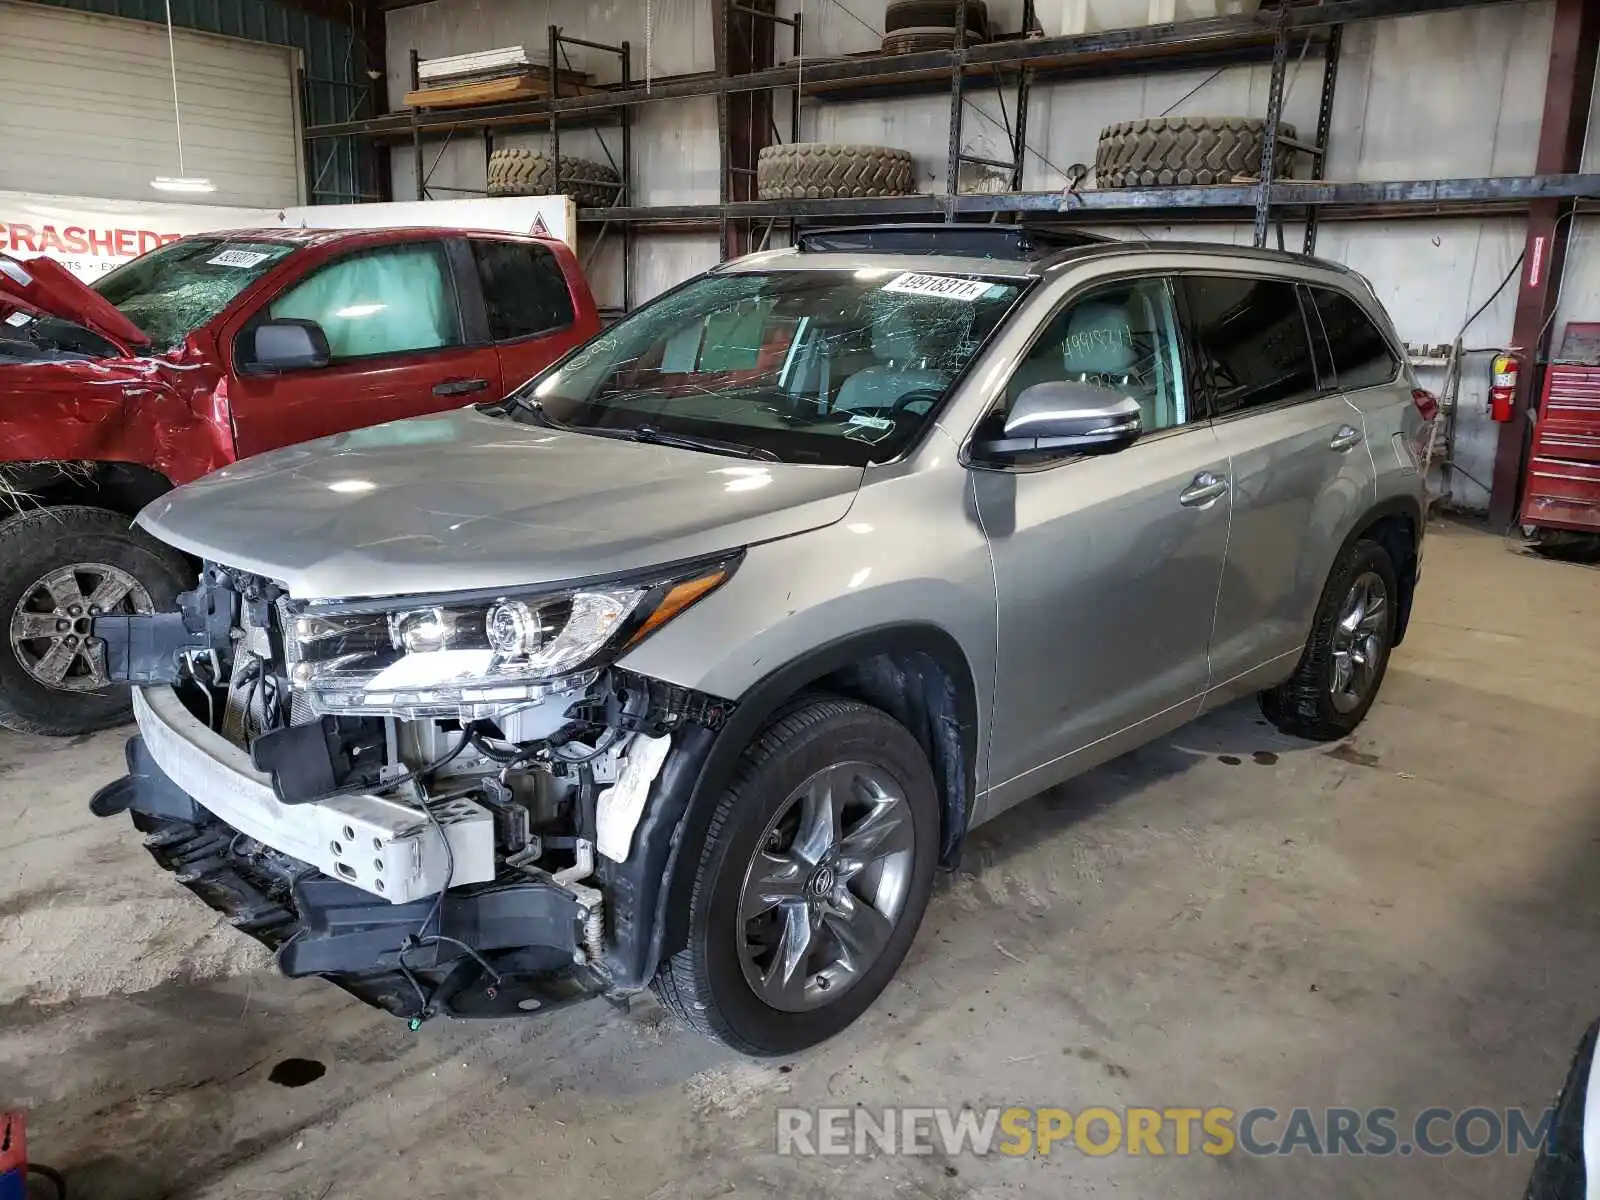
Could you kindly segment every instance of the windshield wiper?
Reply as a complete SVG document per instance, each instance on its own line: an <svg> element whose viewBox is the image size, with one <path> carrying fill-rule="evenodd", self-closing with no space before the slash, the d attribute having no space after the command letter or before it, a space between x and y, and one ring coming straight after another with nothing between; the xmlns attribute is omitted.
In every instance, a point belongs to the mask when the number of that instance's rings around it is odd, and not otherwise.
<svg viewBox="0 0 1600 1200"><path fill-rule="evenodd" d="M512 397L509 404L529 413L540 423L556 430L708 452L763 461L782 461L776 453L765 448L716 439L662 431L650 425L617 428L591 425L575 425L562 422L552 417L538 399Z"/></svg>
<svg viewBox="0 0 1600 1200"><path fill-rule="evenodd" d="M650 425L642 425L627 431L619 431L620 435L638 442L698 450L764 461L781 461L777 454L765 448L738 443L677 433L664 432Z"/></svg>

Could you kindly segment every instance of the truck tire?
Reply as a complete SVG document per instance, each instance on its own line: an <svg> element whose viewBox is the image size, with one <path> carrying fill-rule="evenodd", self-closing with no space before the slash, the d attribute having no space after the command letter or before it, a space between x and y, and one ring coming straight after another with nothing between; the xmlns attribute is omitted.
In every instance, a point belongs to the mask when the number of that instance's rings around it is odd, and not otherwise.
<svg viewBox="0 0 1600 1200"><path fill-rule="evenodd" d="M597 207L610 205L617 197L619 180L617 172L608 165L564 154L560 158L561 175L567 182L558 186L555 159L542 152L523 149L507 148L493 151L488 162L487 192L491 196L571 194L581 206Z"/></svg>
<svg viewBox="0 0 1600 1200"><path fill-rule="evenodd" d="M1280 687L1258 693L1262 714L1283 733L1316 741L1332 741L1349 735L1364 718L1381 687L1396 634L1400 593L1394 564L1387 550L1376 541L1361 539L1343 548L1331 569L1314 619L1310 637L1294 674Z"/></svg>
<svg viewBox="0 0 1600 1200"><path fill-rule="evenodd" d="M178 594L194 585L195 572L181 555L132 527L128 516L85 505L38 509L15 515L0 525L0 726L22 733L64 736L96 731L127 722L131 714L130 688L106 680L103 655L97 655L88 622L99 613L155 612L174 608Z"/></svg>
<svg viewBox="0 0 1600 1200"><path fill-rule="evenodd" d="M930 895L940 833L939 798L933 773L919 744L906 728L878 708L850 700L815 697L778 715L743 751L732 783L716 805L698 860L686 866L694 872L687 946L662 964L653 984L664 1005L690 1027L749 1055L780 1055L799 1051L841 1031L869 1007L894 974L912 943Z"/></svg>
<svg viewBox="0 0 1600 1200"><path fill-rule="evenodd" d="M793 143L762 148L757 166L757 191L759 199L787 199L890 196L908 194L914 190L913 160L909 151L878 146L813 143Z"/></svg>
<svg viewBox="0 0 1600 1200"><path fill-rule="evenodd" d="M1261 119L1237 117L1184 117L1139 119L1112 124L1101 131L1095 159L1095 184L1101 189L1227 183L1240 176L1258 177L1266 122ZM1274 164L1275 177L1291 176L1296 152L1281 145ZM1287 123L1279 123L1280 136L1295 138L1295 128Z"/></svg>
<svg viewBox="0 0 1600 1200"><path fill-rule="evenodd" d="M885 42L893 35L926 34L939 33L945 35L947 48L956 26L959 0L894 0L887 7L884 20ZM984 0L967 0L966 17L967 45L988 40L990 35L988 12Z"/></svg>

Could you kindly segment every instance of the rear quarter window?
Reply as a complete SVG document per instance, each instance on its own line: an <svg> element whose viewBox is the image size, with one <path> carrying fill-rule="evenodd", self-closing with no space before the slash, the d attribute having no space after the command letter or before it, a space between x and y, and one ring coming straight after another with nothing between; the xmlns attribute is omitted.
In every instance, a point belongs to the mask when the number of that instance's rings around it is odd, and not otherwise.
<svg viewBox="0 0 1600 1200"><path fill-rule="evenodd" d="M1392 382L1398 374L1400 363L1387 338L1360 304L1344 293L1331 289L1313 287L1312 293L1316 315L1321 322L1331 353L1338 384L1341 390L1350 391Z"/></svg>
<svg viewBox="0 0 1600 1200"><path fill-rule="evenodd" d="M537 244L476 239L472 241L472 250L481 280L492 340L506 341L570 327L575 319L569 286L557 258L550 250Z"/></svg>

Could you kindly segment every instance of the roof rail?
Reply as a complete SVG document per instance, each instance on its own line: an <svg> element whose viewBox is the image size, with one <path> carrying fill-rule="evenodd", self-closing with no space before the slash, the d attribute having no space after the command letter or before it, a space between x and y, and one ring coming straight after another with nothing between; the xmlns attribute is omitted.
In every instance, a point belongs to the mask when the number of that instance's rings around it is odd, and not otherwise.
<svg viewBox="0 0 1600 1200"><path fill-rule="evenodd" d="M1025 261L1040 258L1064 249L1101 244L1113 240L1098 235L1075 230L1046 230L1017 225L919 222L818 229L799 232L796 245L801 252L813 252L931 254Z"/></svg>

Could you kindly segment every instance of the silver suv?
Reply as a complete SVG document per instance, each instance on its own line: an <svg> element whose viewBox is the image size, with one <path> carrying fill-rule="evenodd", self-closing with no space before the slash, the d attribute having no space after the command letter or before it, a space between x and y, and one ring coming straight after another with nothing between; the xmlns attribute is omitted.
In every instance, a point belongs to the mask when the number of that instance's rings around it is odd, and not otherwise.
<svg viewBox="0 0 1600 1200"><path fill-rule="evenodd" d="M239 463L155 501L138 519L151 534L205 562L200 586L172 613L101 618L93 626L114 675L135 685L128 775L95 796L95 813L129 812L161 866L275 952L287 975L319 975L414 1023L433 1015L512 1015L651 986L692 1026L754 1055L793 1052L841 1030L882 991L916 934L937 867L955 864L970 829L1026 798L1250 692L1280 730L1318 740L1349 734L1372 705L1413 600L1424 520L1421 450L1432 413L1368 284L1348 270L1310 258L1209 244L1131 243L986 226L887 227L805 234L796 249L756 254L704 274L636 311L498 404L336 436Z"/></svg>

